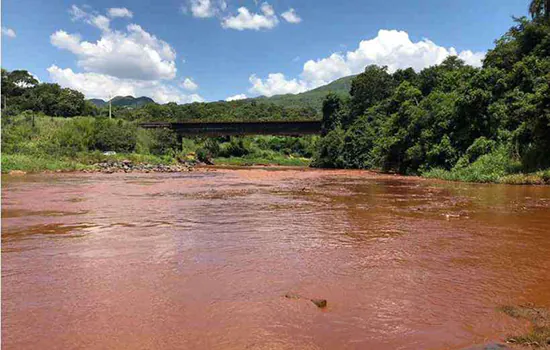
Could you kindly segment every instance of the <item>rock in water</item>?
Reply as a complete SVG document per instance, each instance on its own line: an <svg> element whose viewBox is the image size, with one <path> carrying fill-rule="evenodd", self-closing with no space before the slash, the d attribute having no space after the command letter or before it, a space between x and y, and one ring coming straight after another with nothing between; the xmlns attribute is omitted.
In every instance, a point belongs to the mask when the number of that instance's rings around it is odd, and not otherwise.
<svg viewBox="0 0 550 350"><path fill-rule="evenodd" d="M325 308L327 305L327 300L325 299L311 299L311 303L312 301L317 307L321 308Z"/></svg>
<svg viewBox="0 0 550 350"><path fill-rule="evenodd" d="M292 299L300 299L301 297L300 295L292 293L286 293L285 296L285 298Z"/></svg>

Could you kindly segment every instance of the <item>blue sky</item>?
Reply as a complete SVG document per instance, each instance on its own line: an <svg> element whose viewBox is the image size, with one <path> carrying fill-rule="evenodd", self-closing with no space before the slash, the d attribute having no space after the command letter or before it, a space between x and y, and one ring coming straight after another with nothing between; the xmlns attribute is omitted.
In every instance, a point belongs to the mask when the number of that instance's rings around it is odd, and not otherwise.
<svg viewBox="0 0 550 350"><path fill-rule="evenodd" d="M511 16L527 15L528 0L464 0L456 1L426 0L342 0L338 1L272 0L267 2L247 0L95 0L68 2L64 0L3 0L2 5L2 66L8 70L27 69L42 81L53 82L82 91L89 97L106 97L120 94L149 95L159 102L209 101L283 93L296 93L322 85L339 77L360 72L368 64L388 65L390 70L411 66L418 70L437 63L450 54L457 54L472 65L478 65L484 54L513 23Z"/></svg>

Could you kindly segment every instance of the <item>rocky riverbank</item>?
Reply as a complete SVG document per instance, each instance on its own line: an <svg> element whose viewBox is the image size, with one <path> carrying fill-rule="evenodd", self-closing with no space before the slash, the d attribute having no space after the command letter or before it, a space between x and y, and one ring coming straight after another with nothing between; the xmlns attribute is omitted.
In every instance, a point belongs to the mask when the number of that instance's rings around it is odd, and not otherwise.
<svg viewBox="0 0 550 350"><path fill-rule="evenodd" d="M193 170L195 163L187 162L175 164L159 164L141 163L137 163L127 160L123 160L121 161L108 161L94 164L90 169L84 171L90 172L113 173L144 172L142 173L157 172L167 173L174 172L188 172Z"/></svg>

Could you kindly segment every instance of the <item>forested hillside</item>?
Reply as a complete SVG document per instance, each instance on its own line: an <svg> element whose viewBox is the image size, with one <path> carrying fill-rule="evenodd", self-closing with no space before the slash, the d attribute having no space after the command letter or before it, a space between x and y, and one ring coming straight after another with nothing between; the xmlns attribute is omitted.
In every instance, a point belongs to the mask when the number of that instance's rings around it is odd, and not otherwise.
<svg viewBox="0 0 550 350"><path fill-rule="evenodd" d="M295 94L276 95L271 97L262 96L254 99L261 102L269 102L284 107L291 107L295 108L300 107L307 107L312 108L319 112L321 111L324 98L330 93L335 94L343 98L349 97L349 93L354 76L347 76L334 81L328 84L306 92Z"/></svg>

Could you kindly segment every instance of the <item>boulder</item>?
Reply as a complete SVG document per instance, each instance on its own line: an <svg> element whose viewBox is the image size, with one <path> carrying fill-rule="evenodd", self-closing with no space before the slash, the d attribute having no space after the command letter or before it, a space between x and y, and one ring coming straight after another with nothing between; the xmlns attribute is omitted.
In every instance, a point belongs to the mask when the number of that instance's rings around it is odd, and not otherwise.
<svg viewBox="0 0 550 350"><path fill-rule="evenodd" d="M325 299L311 299L311 302L315 304L317 307L321 308L325 308L327 305L327 300Z"/></svg>

